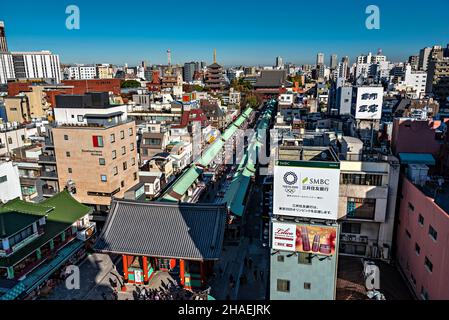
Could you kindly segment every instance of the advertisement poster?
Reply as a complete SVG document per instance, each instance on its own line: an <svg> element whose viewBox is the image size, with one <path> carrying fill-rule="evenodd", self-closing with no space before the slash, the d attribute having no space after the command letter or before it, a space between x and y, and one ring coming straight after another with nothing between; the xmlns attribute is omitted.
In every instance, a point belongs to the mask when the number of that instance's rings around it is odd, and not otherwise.
<svg viewBox="0 0 449 320"><path fill-rule="evenodd" d="M296 224L274 223L273 226L273 243L272 245L274 249L289 251L295 251L296 241Z"/></svg>
<svg viewBox="0 0 449 320"><path fill-rule="evenodd" d="M309 253L330 256L335 254L336 246L337 230L337 226L306 225L302 224L282 223L274 222L272 235L273 239L272 244L273 249L278 250Z"/></svg>
<svg viewBox="0 0 449 320"><path fill-rule="evenodd" d="M312 225L296 225L296 240L295 247L297 252L311 253L330 256L335 254L336 239L337 233L337 227L310 226Z"/></svg>
<svg viewBox="0 0 449 320"><path fill-rule="evenodd" d="M356 113L355 115L356 119L365 120L376 120L380 119L382 114L383 96L384 87L359 87L357 91L356 109Z"/></svg>
<svg viewBox="0 0 449 320"><path fill-rule="evenodd" d="M337 220L338 214L339 189L340 171L338 163L323 163L316 167L312 166L307 167L298 165L298 162L286 161L279 161L274 170L274 199L273 214L278 215L331 220Z"/></svg>

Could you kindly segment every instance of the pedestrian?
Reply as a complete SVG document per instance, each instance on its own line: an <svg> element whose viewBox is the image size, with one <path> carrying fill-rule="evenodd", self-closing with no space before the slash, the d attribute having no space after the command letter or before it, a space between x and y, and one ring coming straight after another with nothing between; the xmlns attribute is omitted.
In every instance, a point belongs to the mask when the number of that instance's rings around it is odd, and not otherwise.
<svg viewBox="0 0 449 320"><path fill-rule="evenodd" d="M253 263L251 256L248 261L249 268L251 269L252 267L252 261Z"/></svg>
<svg viewBox="0 0 449 320"><path fill-rule="evenodd" d="M260 273L260 277L263 282L263 277L264 273L261 269Z"/></svg>
<svg viewBox="0 0 449 320"><path fill-rule="evenodd" d="M247 257L245 257L244 260L244 265L246 269L248 262L248 261Z"/></svg>
<svg viewBox="0 0 449 320"><path fill-rule="evenodd" d="M254 279L257 280L257 269L255 269L253 273L254 275Z"/></svg>
<svg viewBox="0 0 449 320"><path fill-rule="evenodd" d="M229 282L232 282L234 279L232 274L230 274L229 278Z"/></svg>

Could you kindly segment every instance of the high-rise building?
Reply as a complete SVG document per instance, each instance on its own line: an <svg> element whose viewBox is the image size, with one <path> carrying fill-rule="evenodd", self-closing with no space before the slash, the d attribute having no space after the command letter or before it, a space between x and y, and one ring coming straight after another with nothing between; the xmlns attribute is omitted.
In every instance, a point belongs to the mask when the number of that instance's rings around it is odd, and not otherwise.
<svg viewBox="0 0 449 320"><path fill-rule="evenodd" d="M316 65L324 64L324 55L323 53L319 53L317 54Z"/></svg>
<svg viewBox="0 0 449 320"><path fill-rule="evenodd" d="M426 89L426 93L430 94L431 93L435 95L440 101L440 102L444 102L449 96L449 58L441 58L439 59L433 59L429 61L428 68L428 72Z"/></svg>
<svg viewBox="0 0 449 320"><path fill-rule="evenodd" d="M10 53L0 53L0 84L6 84L8 79L14 79L15 77L14 70L14 66L12 56Z"/></svg>
<svg viewBox="0 0 449 320"><path fill-rule="evenodd" d="M278 56L277 58L276 56L276 68L283 68L284 64L283 66L283 61L282 57Z"/></svg>
<svg viewBox="0 0 449 320"><path fill-rule="evenodd" d="M419 55L413 55L409 57L408 62L411 66L413 71L414 70L418 70L419 66Z"/></svg>
<svg viewBox="0 0 449 320"><path fill-rule="evenodd" d="M420 50L419 59L419 69L425 71L427 71L428 65L430 58L430 56L432 49L433 48L427 47Z"/></svg>
<svg viewBox="0 0 449 320"><path fill-rule="evenodd" d="M59 56L51 53L50 51L41 51L37 52L11 52L14 68L15 78L20 79L50 79L57 83L59 83L61 79L61 74Z"/></svg>
<svg viewBox="0 0 449 320"><path fill-rule="evenodd" d="M193 81L193 79L195 71L197 71L198 63L191 61L193 62L188 62L184 64L183 73L183 78L184 82L189 82Z"/></svg>
<svg viewBox="0 0 449 320"><path fill-rule="evenodd" d="M0 53L4 53L8 52L8 48L6 38L5 30L5 26L3 21L0 21Z"/></svg>
<svg viewBox="0 0 449 320"><path fill-rule="evenodd" d="M333 70L337 68L338 63L337 59L337 55L336 54L332 54L330 58L330 68Z"/></svg>

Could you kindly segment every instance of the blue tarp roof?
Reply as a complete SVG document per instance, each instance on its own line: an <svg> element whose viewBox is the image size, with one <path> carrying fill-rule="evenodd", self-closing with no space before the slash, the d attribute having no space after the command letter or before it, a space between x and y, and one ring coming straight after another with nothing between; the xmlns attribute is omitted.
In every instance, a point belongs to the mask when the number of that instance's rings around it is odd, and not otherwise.
<svg viewBox="0 0 449 320"><path fill-rule="evenodd" d="M399 153L399 157L401 164L418 164L435 165L435 160L432 154L428 153Z"/></svg>

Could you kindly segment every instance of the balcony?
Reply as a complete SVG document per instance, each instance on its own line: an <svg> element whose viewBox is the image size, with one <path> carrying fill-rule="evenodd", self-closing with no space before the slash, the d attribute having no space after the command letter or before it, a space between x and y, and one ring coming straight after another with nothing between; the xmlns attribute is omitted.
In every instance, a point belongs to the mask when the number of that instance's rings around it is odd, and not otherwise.
<svg viewBox="0 0 449 320"><path fill-rule="evenodd" d="M42 188L42 192L44 196L48 196L49 197L54 196L58 192L56 188L49 186L43 186Z"/></svg>
<svg viewBox="0 0 449 320"><path fill-rule="evenodd" d="M41 170L41 179L49 179L58 180L58 176L56 171L51 171Z"/></svg>
<svg viewBox="0 0 449 320"><path fill-rule="evenodd" d="M39 159L38 162L41 163L56 163L56 159L55 156L51 155L39 155Z"/></svg>

